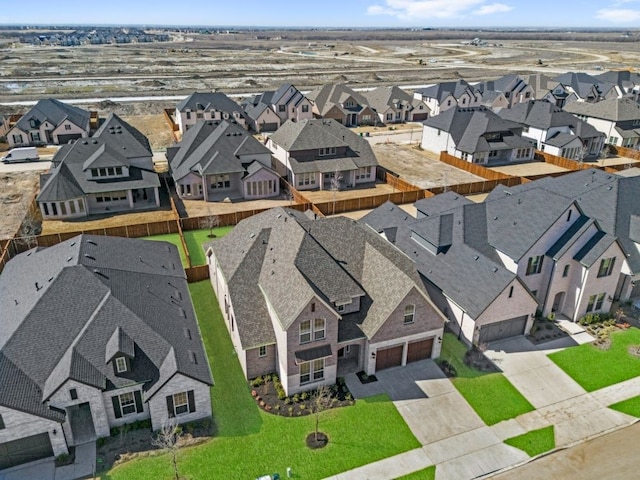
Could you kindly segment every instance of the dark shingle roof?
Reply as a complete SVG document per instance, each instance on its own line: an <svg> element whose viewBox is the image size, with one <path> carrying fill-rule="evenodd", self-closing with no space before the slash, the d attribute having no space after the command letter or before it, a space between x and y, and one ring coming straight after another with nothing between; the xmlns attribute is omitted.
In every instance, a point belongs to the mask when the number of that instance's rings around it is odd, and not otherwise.
<svg viewBox="0 0 640 480"><path fill-rule="evenodd" d="M50 98L41 100L16 122L16 127L24 131L31 130L30 121L35 120L38 126L46 121L56 126L60 125L63 121L67 119L84 130L89 131L90 113L87 111L71 105L63 103L55 99Z"/></svg>
<svg viewBox="0 0 640 480"><path fill-rule="evenodd" d="M31 393L23 401L24 408L36 415L47 416L43 406L48 397L69 378L101 388L111 389L137 382L143 383L147 399L177 372L208 384L212 382L193 309L186 280L176 247L167 243L111 237L82 235L45 249L35 249L18 255L7 264L0 279L0 359L9 360L5 366L11 374L7 382ZM131 371L124 375L117 375L105 359L114 347L134 357ZM0 404L14 408L14 391L3 387L0 391ZM193 363L189 352L193 352L204 361Z"/></svg>
<svg viewBox="0 0 640 480"><path fill-rule="evenodd" d="M321 116L334 107L336 107L343 111L360 111L369 105L365 96L358 92L343 84L326 84L319 88L307 94L305 96L315 104ZM357 104L355 107L347 107L343 105L349 97L353 98Z"/></svg>
<svg viewBox="0 0 640 480"><path fill-rule="evenodd" d="M177 110L181 112L188 110L196 111L197 110L202 110L206 111L213 110L229 113L230 115L236 112L243 116L242 108L235 102L222 92L195 92L177 104Z"/></svg>
<svg viewBox="0 0 640 480"><path fill-rule="evenodd" d="M460 80L447 82L443 82L426 87L421 89L417 89L416 92L422 95L422 97L426 97L435 98L438 102L442 102L448 95L451 95L457 99L466 91L473 94L473 89L469 83L462 79Z"/></svg>
<svg viewBox="0 0 640 480"><path fill-rule="evenodd" d="M611 98L596 103L578 102L571 102L564 107L565 111L578 115L582 115L595 118L599 118L616 122L632 120L640 120L640 104L629 98Z"/></svg>

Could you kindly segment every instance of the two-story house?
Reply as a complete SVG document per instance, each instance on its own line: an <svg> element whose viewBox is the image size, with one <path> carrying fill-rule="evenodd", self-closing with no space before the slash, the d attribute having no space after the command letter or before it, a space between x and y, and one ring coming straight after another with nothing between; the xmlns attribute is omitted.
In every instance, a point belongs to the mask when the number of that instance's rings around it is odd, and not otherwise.
<svg viewBox="0 0 640 480"><path fill-rule="evenodd" d="M487 96L491 97L500 92L508 102L508 109L518 103L527 102L534 98L534 89L527 83L525 79L518 75L514 74L509 74L497 79L478 83L474 87L483 97Z"/></svg>
<svg viewBox="0 0 640 480"><path fill-rule="evenodd" d="M97 115L93 118L90 112L54 99L49 98L40 101L19 119L8 131L6 135L7 141L10 147L19 147L32 145L37 146L47 144L54 144L63 145L73 140L89 136L93 129L97 128Z"/></svg>
<svg viewBox="0 0 640 480"><path fill-rule="evenodd" d="M530 102L516 104L511 109L503 109L496 113L502 118L516 122L523 126L522 136L533 140L536 148L551 154L580 161L597 159L603 148L605 137L603 133L597 130L593 126L549 102L540 100L528 101Z"/></svg>
<svg viewBox="0 0 640 480"><path fill-rule="evenodd" d="M608 84L612 84L617 86L622 95L637 95L640 91L640 74L638 73L627 70L621 70L617 71L609 71L593 76L595 78L600 81Z"/></svg>
<svg viewBox="0 0 640 480"><path fill-rule="evenodd" d="M92 138L80 139L71 144L64 145L54 154L51 172L40 175L40 192L36 199L44 219L68 219L84 217L89 215L157 208L160 204L159 191L160 182L153 165L153 156L148 140L143 134L116 115L112 113Z"/></svg>
<svg viewBox="0 0 640 480"><path fill-rule="evenodd" d="M224 121L220 122L204 121L197 124L187 131L179 143L167 149L167 157L179 197L185 199L212 201L221 201L225 199L252 199L267 198L279 195L279 175L271 169L272 161L271 151L249 134L246 130L235 124Z"/></svg>
<svg viewBox="0 0 640 480"><path fill-rule="evenodd" d="M423 149L438 153L445 151L451 155L471 163L477 163L488 165L508 164L514 162L524 162L533 160L534 150L530 140L522 137L523 126L515 122L503 119L485 107L460 108L456 107L448 110L423 122L423 133L421 143Z"/></svg>
<svg viewBox="0 0 640 480"><path fill-rule="evenodd" d="M68 453L70 447L110 436L111 428L149 418L154 431L174 419L181 424L211 416L210 388L213 381L177 248L170 243L101 236L80 235L48 248L37 248L18 255L8 262L0 279L0 470L40 459Z"/></svg>
<svg viewBox="0 0 640 480"><path fill-rule="evenodd" d="M305 95L312 103L315 116L327 119L333 119L348 127L354 127L360 125L373 125L377 123L377 115L364 96L360 93L343 84L327 84Z"/></svg>
<svg viewBox="0 0 640 480"><path fill-rule="evenodd" d="M548 101L558 107L562 108L567 104L573 102L578 101L577 95L563 84L541 73L536 74L522 75L523 80L532 87L534 91L533 95L535 99Z"/></svg>
<svg viewBox="0 0 640 480"><path fill-rule="evenodd" d="M179 128L180 133L184 135L185 132L199 121L203 121L207 120L218 121L227 120L238 124L244 127L246 123L245 115L243 109L235 102L222 92L195 92L177 104L175 112L176 122Z"/></svg>
<svg viewBox="0 0 640 480"><path fill-rule="evenodd" d="M252 130L257 132L268 131L275 131L280 125L288 120L297 121L313 118L312 103L296 87L289 83L285 83L275 91L267 91L261 94L249 97L243 101L241 105L245 112L249 126Z"/></svg>
<svg viewBox="0 0 640 480"><path fill-rule="evenodd" d="M378 121L382 124L393 123L416 122L426 120L429 116L429 108L426 103L421 99L414 97L397 86L390 87L379 87L373 90L363 92L363 94L378 116Z"/></svg>
<svg viewBox="0 0 640 480"><path fill-rule="evenodd" d="M436 116L449 109L455 107L465 108L469 107L480 106L482 102L482 94L464 80L460 80L453 82L443 82L414 91L414 97L425 102L429 108L431 116Z"/></svg>
<svg viewBox="0 0 640 480"><path fill-rule="evenodd" d="M352 188L364 183L375 182L377 162L374 152L366 139L356 134L334 119L325 120L314 119L297 122L288 121L277 131L269 137L266 144L274 155L276 171L285 178L298 190Z"/></svg>
<svg viewBox="0 0 640 480"><path fill-rule="evenodd" d="M211 281L244 374L248 379L277 371L287 395L335 382L337 377L362 370L370 374L380 370L438 356L443 332L444 319L432 302L411 260L367 227L345 217L315 218L299 212L281 208L275 208L242 221L226 236L209 244L207 255Z"/></svg>
<svg viewBox="0 0 640 480"><path fill-rule="evenodd" d="M565 86L567 90L576 95L578 102L594 103L606 99L619 98L622 93L615 84L606 82L583 72L567 72L554 78L555 81Z"/></svg>
<svg viewBox="0 0 640 480"><path fill-rule="evenodd" d="M565 110L590 124L606 136L606 144L617 145L637 150L640 146L640 104L629 98L612 98L593 104L582 102L575 102L565 106Z"/></svg>

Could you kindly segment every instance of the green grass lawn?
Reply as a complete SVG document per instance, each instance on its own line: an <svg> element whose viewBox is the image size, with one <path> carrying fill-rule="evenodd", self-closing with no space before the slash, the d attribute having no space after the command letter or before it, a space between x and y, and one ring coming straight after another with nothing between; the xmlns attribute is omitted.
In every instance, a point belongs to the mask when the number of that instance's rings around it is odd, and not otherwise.
<svg viewBox="0 0 640 480"><path fill-rule="evenodd" d="M305 444L305 437L315 429L313 416L288 418L267 414L259 409L252 398L224 324L209 281L190 284L191 292L215 382L212 392L212 405L217 434L213 439L202 445L181 450L178 464L181 475L193 479L207 478L252 479L262 475L278 472L284 479L287 467L291 467L296 479L319 479L419 447L421 447L388 397L381 395L357 401L355 406L326 411L321 415L320 430L329 435L329 444L321 450L309 450ZM152 458L141 458L116 467L102 477L106 479L171 479L170 457L164 456Z"/></svg>
<svg viewBox="0 0 640 480"><path fill-rule="evenodd" d="M561 368L588 392L597 390L635 377L640 375L640 359L629 354L627 350L629 346L640 345L640 331L636 328L631 328L627 330L616 332L611 335L611 347L607 350L600 349L590 344L585 344L560 351L549 355L549 358Z"/></svg>
<svg viewBox="0 0 640 480"><path fill-rule="evenodd" d="M435 473L436 469L435 465L426 468L401 477L394 480L435 480Z"/></svg>
<svg viewBox="0 0 640 480"><path fill-rule="evenodd" d="M167 234L150 236L141 238L145 240L160 241L165 241L171 243L177 247L179 252L183 267L187 267L186 255L183 248L178 233L174 234Z"/></svg>
<svg viewBox="0 0 640 480"><path fill-rule="evenodd" d="M213 238L209 238L210 231L209 229L186 231L183 232L191 260L193 266L203 265L206 264L205 252L202 247L203 244L220 237L224 236L232 230L233 226L227 226L223 227L218 227L213 229L213 234L217 237Z"/></svg>
<svg viewBox="0 0 640 480"><path fill-rule="evenodd" d="M636 417L640 418L640 395L629 399L609 406L611 409Z"/></svg>
<svg viewBox="0 0 640 480"><path fill-rule="evenodd" d="M522 450L532 457L551 450L556 447L555 446L554 426L553 425L540 429L534 430L518 436L510 438L505 440L504 443Z"/></svg>
<svg viewBox="0 0 640 480"><path fill-rule="evenodd" d="M462 343L452 333L445 333L440 358L447 361L454 366L457 372L457 377L451 379L454 385L475 411L487 425L492 425L534 410L534 408L507 379L503 374L482 372L471 368L464 364L463 358L467 350L466 346Z"/></svg>

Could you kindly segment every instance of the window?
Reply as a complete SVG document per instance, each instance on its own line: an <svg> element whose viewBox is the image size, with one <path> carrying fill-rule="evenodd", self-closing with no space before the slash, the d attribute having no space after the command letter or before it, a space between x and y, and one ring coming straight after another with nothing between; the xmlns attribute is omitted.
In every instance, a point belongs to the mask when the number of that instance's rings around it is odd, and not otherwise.
<svg viewBox="0 0 640 480"><path fill-rule="evenodd" d="M311 312L315 312L316 306L315 302L312 302L310 308L311 308Z"/></svg>
<svg viewBox="0 0 640 480"><path fill-rule="evenodd" d="M67 213L66 206L66 202L60 202L60 207L61 215L66 215Z"/></svg>
<svg viewBox="0 0 640 480"><path fill-rule="evenodd" d="M189 390L191 391L177 393L166 397L168 413L170 417L176 416L189 413L194 413L196 410L193 390Z"/></svg>
<svg viewBox="0 0 640 480"><path fill-rule="evenodd" d="M543 256L538 256L534 257L529 257L528 262L526 273L526 275L531 275L540 273L542 268L543 260Z"/></svg>
<svg viewBox="0 0 640 480"><path fill-rule="evenodd" d="M187 111L186 114L186 119L189 120L191 119L191 112Z"/></svg>
<svg viewBox="0 0 640 480"><path fill-rule="evenodd" d="M562 276L563 278L568 276L570 265L565 265L564 267Z"/></svg>
<svg viewBox="0 0 640 480"><path fill-rule="evenodd" d="M31 135L32 141L37 142L41 141L40 140L40 133L38 132L31 132Z"/></svg>
<svg viewBox="0 0 640 480"><path fill-rule="evenodd" d="M310 362L305 362L300 364L300 385L324 379L324 359L318 359Z"/></svg>
<svg viewBox="0 0 640 480"><path fill-rule="evenodd" d="M115 361L116 363L116 367L117 373L127 372L127 362L125 357L116 357Z"/></svg>
<svg viewBox="0 0 640 480"><path fill-rule="evenodd" d="M98 177L99 175L98 169L96 168L92 168L91 170L90 168L91 176L94 177Z"/></svg>
<svg viewBox="0 0 640 480"><path fill-rule="evenodd" d="M410 305L405 306L404 313L404 324L409 324L414 322L415 312L415 305L412 304Z"/></svg>
<svg viewBox="0 0 640 480"><path fill-rule="evenodd" d="M115 167L115 174L118 175L122 175L123 172L122 167Z"/></svg>
<svg viewBox="0 0 640 480"><path fill-rule="evenodd" d="M309 105L308 105L304 104L306 105L302 105L302 112L304 113L308 113L309 109Z"/></svg>
<svg viewBox="0 0 640 480"><path fill-rule="evenodd" d="M508 297L511 298L512 298L514 289L514 285L510 286Z"/></svg>
<svg viewBox="0 0 640 480"><path fill-rule="evenodd" d="M498 155L498 151L496 150L491 150L490 152L489 150L489 155L487 155L491 158L492 157L497 157Z"/></svg>
<svg viewBox="0 0 640 480"><path fill-rule="evenodd" d="M69 202L70 213L75 215L76 211L75 201L71 200Z"/></svg>
<svg viewBox="0 0 640 480"><path fill-rule="evenodd" d="M260 346L259 349L259 357L266 357L267 351L266 346Z"/></svg>
<svg viewBox="0 0 640 480"><path fill-rule="evenodd" d="M370 166L368 167L363 167L359 168L356 172L356 180L362 179L366 179L371 178L372 172L372 170Z"/></svg>
<svg viewBox="0 0 640 480"><path fill-rule="evenodd" d="M531 92L526 92L525 94L525 98L530 98L531 94Z"/></svg>
<svg viewBox="0 0 640 480"><path fill-rule="evenodd" d="M387 113L386 116L386 120L389 121L393 120L393 113Z"/></svg>
<svg viewBox="0 0 640 480"><path fill-rule="evenodd" d="M605 295L605 293L601 293L599 294L590 296L586 311L588 312L597 311L601 310Z"/></svg>
<svg viewBox="0 0 640 480"><path fill-rule="evenodd" d="M65 124L65 130L71 130L71 125L69 124Z"/></svg>
<svg viewBox="0 0 640 480"><path fill-rule="evenodd" d="M14 144L22 144L23 142L23 138L21 134L15 134L11 137L13 137L13 140Z"/></svg>
<svg viewBox="0 0 640 480"><path fill-rule="evenodd" d="M325 338L326 332L326 323L324 319L318 318L312 322L309 320L301 322L299 330L300 344L307 343L313 340L321 340Z"/></svg>
<svg viewBox="0 0 640 480"><path fill-rule="evenodd" d="M300 186L304 186L315 185L316 183L316 174L313 172L309 173L302 173L297 175L298 181L298 185Z"/></svg>
<svg viewBox="0 0 640 480"><path fill-rule="evenodd" d="M78 398L77 389L74 388L69 390L71 400L77 400Z"/></svg>
<svg viewBox="0 0 640 480"><path fill-rule="evenodd" d="M223 189L230 188L230 176L227 174L223 175L211 175L211 189Z"/></svg>
<svg viewBox="0 0 640 480"><path fill-rule="evenodd" d="M336 147L328 147L326 148L320 148L319 151L319 156L335 155L336 153Z"/></svg>
<svg viewBox="0 0 640 480"><path fill-rule="evenodd" d="M84 203L83 199L78 199L78 207L79 211L83 212L84 210Z"/></svg>
<svg viewBox="0 0 640 480"><path fill-rule="evenodd" d="M29 119L29 124L31 128L37 128L37 124L36 120L32 119L30 121Z"/></svg>
<svg viewBox="0 0 640 480"><path fill-rule="evenodd" d="M203 119L204 117L204 113L202 112L197 112L196 114L196 118L199 119Z"/></svg>
<svg viewBox="0 0 640 480"><path fill-rule="evenodd" d="M603 277L609 276L612 273L615 262L615 257L605 259L601 260L601 261L598 273L598 278Z"/></svg>
<svg viewBox="0 0 640 480"><path fill-rule="evenodd" d="M130 392L119 395L120 406L122 415L124 416L136 413L136 408L134 396L133 392Z"/></svg>
<svg viewBox="0 0 640 480"><path fill-rule="evenodd" d="M278 111L281 112L285 112L286 110L286 106L284 105L278 105Z"/></svg>

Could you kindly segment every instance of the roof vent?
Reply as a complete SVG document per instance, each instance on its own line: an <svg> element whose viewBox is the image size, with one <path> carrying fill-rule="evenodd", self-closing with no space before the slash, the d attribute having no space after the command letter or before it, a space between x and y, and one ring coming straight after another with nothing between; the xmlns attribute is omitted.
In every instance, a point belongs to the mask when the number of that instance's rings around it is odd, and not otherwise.
<svg viewBox="0 0 640 480"><path fill-rule="evenodd" d="M97 144L98 142L98 141L94 139L93 141L92 139L92 143L94 144Z"/></svg>
<svg viewBox="0 0 640 480"><path fill-rule="evenodd" d="M95 257L94 257L90 255L85 253L84 256L84 257L94 261L96 260Z"/></svg>
<svg viewBox="0 0 640 480"><path fill-rule="evenodd" d="M35 282L35 287L37 292L38 291L44 287L39 286L38 282Z"/></svg>
<svg viewBox="0 0 640 480"><path fill-rule="evenodd" d="M193 351L189 351L189 356L190 360L192 363L197 365L198 363L196 355Z"/></svg>
<svg viewBox="0 0 640 480"><path fill-rule="evenodd" d="M495 216L494 215L493 220L498 220L498 218L499 217Z"/></svg>
<svg viewBox="0 0 640 480"><path fill-rule="evenodd" d="M475 261L479 260L480 257L478 255L474 255L474 259Z"/></svg>
<svg viewBox="0 0 640 480"><path fill-rule="evenodd" d="M97 243L95 241L91 240L87 240L87 243L97 246Z"/></svg>
<svg viewBox="0 0 640 480"><path fill-rule="evenodd" d="M102 272L96 269L94 269L93 272L94 273L108 280L110 278Z"/></svg>
<svg viewBox="0 0 640 480"><path fill-rule="evenodd" d="M82 142L83 145L88 145L88 141L85 140L83 141Z"/></svg>
<svg viewBox="0 0 640 480"><path fill-rule="evenodd" d="M187 339L191 340L192 338L190 329L189 329L185 327L184 326L183 331L184 335Z"/></svg>
<svg viewBox="0 0 640 480"><path fill-rule="evenodd" d="M497 269L499 268L495 267L491 270L495 273L499 270Z"/></svg>

